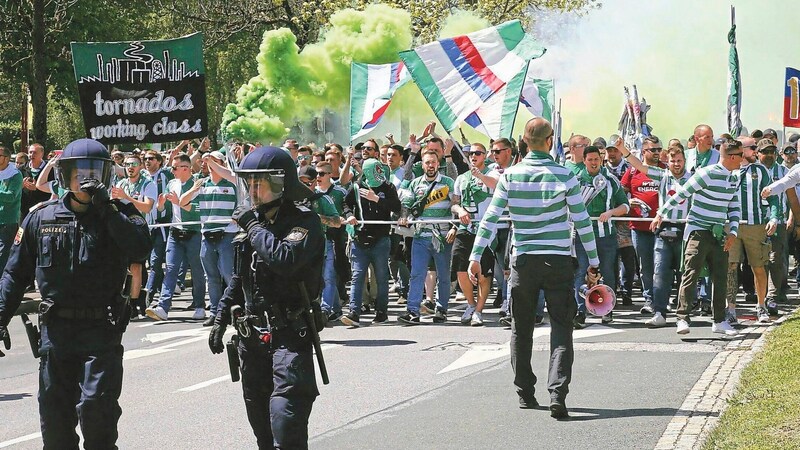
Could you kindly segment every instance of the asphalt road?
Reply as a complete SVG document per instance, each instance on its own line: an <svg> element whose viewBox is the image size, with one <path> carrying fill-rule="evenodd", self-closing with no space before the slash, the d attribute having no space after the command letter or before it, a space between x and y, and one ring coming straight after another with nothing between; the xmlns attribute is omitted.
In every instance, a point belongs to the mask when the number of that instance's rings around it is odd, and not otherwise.
<svg viewBox="0 0 800 450"><path fill-rule="evenodd" d="M331 384L324 387L318 377L321 394L314 406L309 427L312 449L505 448L653 448L703 370L728 341L710 333L710 318L695 318L689 336L675 335L674 317L670 317L671 328L647 329L641 323L648 317L640 314L641 298L631 307L619 308L612 325L601 325L599 319L590 318L591 327L575 332L576 354L570 396L566 399L573 419L558 423L544 410L520 410L514 389L508 349L510 330L498 325L497 309L487 309L484 327L461 326L458 320L465 303L455 302L447 325L402 326L395 321L402 308L391 301L389 323L369 327L370 314L362 315L362 328L352 329L339 324L321 333ZM211 355L206 343L208 330L189 318L187 295L179 296L169 322L134 321L123 339L126 350L119 448L225 449L255 449L255 441L246 419L240 384L230 382L225 355ZM20 319L14 318L10 327L14 346L0 362L0 448L41 448L37 405L38 362L32 358ZM537 399L544 405L549 399L546 389L549 327L546 323L535 331L533 365L539 377ZM749 314L750 307L741 309L740 314Z"/></svg>

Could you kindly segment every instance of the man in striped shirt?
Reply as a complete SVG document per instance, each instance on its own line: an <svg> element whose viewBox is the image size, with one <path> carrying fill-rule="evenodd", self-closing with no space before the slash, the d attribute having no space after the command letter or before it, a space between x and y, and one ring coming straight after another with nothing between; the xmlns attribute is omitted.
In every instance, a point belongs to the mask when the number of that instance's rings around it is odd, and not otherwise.
<svg viewBox="0 0 800 450"><path fill-rule="evenodd" d="M571 223L573 223L587 254L590 266L587 272L587 280L591 285L597 281L599 261L592 226L580 193L580 185L570 170L554 162L549 153L554 138L551 124L543 118L534 118L526 123L524 140L530 150L522 161L506 170L500 176L490 205L487 209L478 229L468 271L473 284L477 282L482 256L495 238L498 220L507 208L513 225L512 237L511 274L509 280L512 316L511 361L515 376L515 384L522 408L535 408L539 405L534 396L536 379L531 368L534 318L540 291L544 290L552 329L550 337L551 351L548 385L551 416L561 419L568 416L565 400L570 384L574 354L572 340L573 322L577 309L572 288L575 264L572 256Z"/></svg>
<svg viewBox="0 0 800 450"><path fill-rule="evenodd" d="M233 239L239 227L229 220L237 206L237 192L235 184L225 179L215 170L210 167L224 167L226 158L219 150L203 154L202 164L209 168L209 177L198 178L190 190L180 196L180 206L190 205L193 200L197 199L199 206L199 212L201 223L201 236L200 257L206 278L210 307L210 314L202 326L213 325L220 299L224 291L225 286L230 285L233 273L234 255ZM206 163L209 158L217 164L210 166ZM226 220L228 223L213 223Z"/></svg>
<svg viewBox="0 0 800 450"><path fill-rule="evenodd" d="M144 166L157 189L157 200L148 217L148 221L157 224L166 224L171 223L172 215L172 204L166 200L167 185L174 176L171 171L162 168L163 158L159 152L154 150L146 150L144 158ZM167 226L150 229L153 246L149 261L149 272L146 285L147 295L147 304L151 303L156 292L160 289L163 282L164 274L163 264L165 263L166 245L169 230Z"/></svg>
<svg viewBox="0 0 800 450"><path fill-rule="evenodd" d="M777 198L760 199L759 193L771 182L769 172L757 159L756 150L769 149L774 153L775 147L771 140L762 138L757 149L753 148L753 138L743 141L743 160L739 175L739 196L741 204L741 216L738 235L730 251L727 284L728 309L725 318L731 323L736 323L736 296L738 292L738 265L744 262L744 256L746 251L747 261L753 271L757 301L756 314L759 322L768 323L770 319L765 306L765 300L767 289L767 276L766 267L769 263L770 237L776 231L778 222Z"/></svg>
<svg viewBox="0 0 800 450"><path fill-rule="evenodd" d="M765 302L768 314L775 315L779 313L777 306L778 302L783 303L787 302L786 288L787 286L785 282L788 274L788 242L786 226L786 220L788 216L788 204L786 196L781 193L776 196L778 225L776 231L771 238L771 250L769 255L768 274L768 289ZM787 174L788 170L785 166L776 163L777 146L769 146L766 142L764 147L758 151L758 157L760 162L769 172L770 183L780 179Z"/></svg>
<svg viewBox="0 0 800 450"><path fill-rule="evenodd" d="M742 160L741 142L729 138L722 146L720 162L697 170L687 182L661 206L653 222L653 226L657 229L670 212L687 200L691 200L692 206L687 218L688 222L684 234L685 247L684 258L684 273L679 292L679 302L677 312L677 334L689 334L689 313L691 306L697 301L697 281L703 267L707 262L713 283L713 319L712 332L727 335L738 334L725 320L725 288L727 276L728 256L727 252L732 246L737 236L740 213L738 189L738 169ZM727 234L725 230L725 220L729 221Z"/></svg>
<svg viewBox="0 0 800 450"><path fill-rule="evenodd" d="M682 246L685 224L672 221L686 219L691 201L684 200L668 212L661 227L655 227L651 221L651 229L657 236L655 243L654 258L653 301L653 317L645 322L648 327L662 327L666 325L667 309L668 301L675 275L680 269L683 254ZM658 185L659 206L663 206L672 195L689 180L690 175L685 169L685 162L683 148L675 146L669 148L668 171L653 165L646 165L626 149L625 160L638 170L644 173Z"/></svg>
<svg viewBox="0 0 800 450"><path fill-rule="evenodd" d="M411 249L411 269L407 313L397 319L406 324L419 324L423 288L430 258L434 260L438 279L437 300L433 319L434 323L445 323L450 293L450 261L452 250L452 241L448 242L444 238L451 225L441 223L431 224L417 223ZM439 173L439 160L437 150L425 150L422 160L425 173L411 182L405 196L402 200L402 208L398 225L407 226L409 214L416 219L428 219L439 220L451 218L451 207L454 194L454 180ZM431 313L431 306L422 305L422 312Z"/></svg>

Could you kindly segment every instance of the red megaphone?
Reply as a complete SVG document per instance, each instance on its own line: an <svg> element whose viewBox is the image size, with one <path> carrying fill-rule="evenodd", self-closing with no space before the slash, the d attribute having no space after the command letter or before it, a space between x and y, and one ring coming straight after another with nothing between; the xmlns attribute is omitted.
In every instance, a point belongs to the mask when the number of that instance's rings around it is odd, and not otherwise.
<svg viewBox="0 0 800 450"><path fill-rule="evenodd" d="M585 300L585 306L587 311L592 315L601 317L606 315L612 311L616 303L616 296L614 291L609 286L602 284L598 284L589 289L584 285L581 290L581 295Z"/></svg>

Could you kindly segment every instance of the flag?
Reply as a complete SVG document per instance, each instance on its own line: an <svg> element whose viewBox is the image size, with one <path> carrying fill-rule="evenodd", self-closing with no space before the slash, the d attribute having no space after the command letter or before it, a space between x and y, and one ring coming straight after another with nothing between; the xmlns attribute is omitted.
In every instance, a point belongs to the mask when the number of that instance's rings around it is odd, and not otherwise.
<svg viewBox="0 0 800 450"><path fill-rule="evenodd" d="M470 115L466 117L464 121L473 128L491 139L512 138L513 128L517 113L526 76L526 70L524 69Z"/></svg>
<svg viewBox="0 0 800 450"><path fill-rule="evenodd" d="M556 163L564 163L565 157L562 139L562 122L560 100L559 102L559 108L556 113L555 120L553 121L554 139L550 153Z"/></svg>
<svg viewBox="0 0 800 450"><path fill-rule="evenodd" d="M800 127L800 70L788 67L787 66L784 87L785 91L784 100L784 110L783 125L789 127Z"/></svg>
<svg viewBox="0 0 800 450"><path fill-rule="evenodd" d="M736 29L733 6L732 9L732 24L728 34L728 41L730 45L728 71L728 87L727 116L729 133L733 136L740 136L742 129L742 125L740 116L741 106L741 79L739 67L738 53L736 47Z"/></svg>
<svg viewBox="0 0 800 450"><path fill-rule="evenodd" d="M350 117L350 127L351 141L358 137L367 133L376 126L389 106L392 97L397 90L411 79L408 70L402 62L381 65L354 63L351 66Z"/></svg>
<svg viewBox="0 0 800 450"><path fill-rule="evenodd" d="M446 131L450 132L499 92L521 73L525 73L529 61L542 55L546 51L534 39L525 33L519 20L515 20L464 35L437 41L400 53L400 57L406 64L412 77ZM510 90L506 89L500 103L505 104ZM503 107L502 112L511 110ZM520 100L517 95L515 105Z"/></svg>
<svg viewBox="0 0 800 450"><path fill-rule="evenodd" d="M553 80L538 79L534 78L532 73L528 70L520 99L520 103L524 105L533 116L538 117L542 117L551 122L553 119L552 115L554 103L554 85Z"/></svg>

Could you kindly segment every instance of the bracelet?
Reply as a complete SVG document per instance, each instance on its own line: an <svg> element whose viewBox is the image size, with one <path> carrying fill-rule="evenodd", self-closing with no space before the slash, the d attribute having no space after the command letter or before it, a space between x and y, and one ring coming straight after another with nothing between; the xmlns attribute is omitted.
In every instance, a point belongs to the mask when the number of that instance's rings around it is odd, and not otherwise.
<svg viewBox="0 0 800 450"><path fill-rule="evenodd" d="M632 154L633 153L627 153L629 154L625 155L624 156L625 159L629 158Z"/></svg>
<svg viewBox="0 0 800 450"><path fill-rule="evenodd" d="M452 155L445 155L444 158L452 158Z"/></svg>

